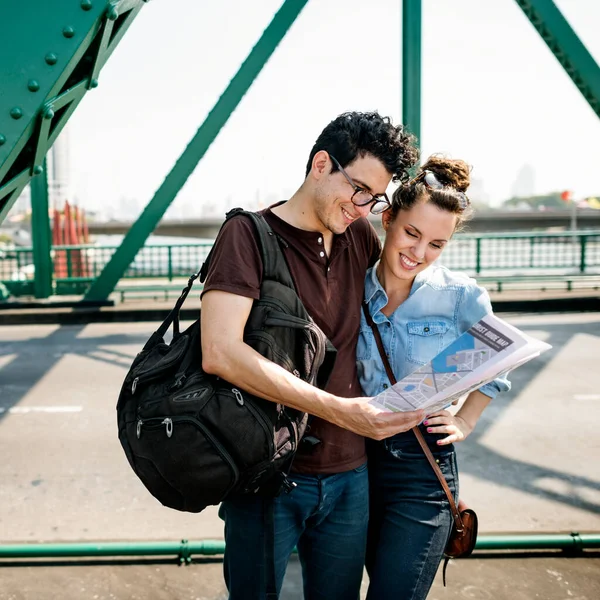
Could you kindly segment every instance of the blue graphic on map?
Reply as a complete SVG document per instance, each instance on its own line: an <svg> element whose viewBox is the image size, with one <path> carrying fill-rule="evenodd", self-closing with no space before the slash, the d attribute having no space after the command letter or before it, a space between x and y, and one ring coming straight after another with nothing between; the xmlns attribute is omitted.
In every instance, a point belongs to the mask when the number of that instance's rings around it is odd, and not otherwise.
<svg viewBox="0 0 600 600"><path fill-rule="evenodd" d="M452 343L438 354L431 362L434 372L443 373L457 372L460 362L458 353L462 351L475 349L475 338L465 332Z"/></svg>

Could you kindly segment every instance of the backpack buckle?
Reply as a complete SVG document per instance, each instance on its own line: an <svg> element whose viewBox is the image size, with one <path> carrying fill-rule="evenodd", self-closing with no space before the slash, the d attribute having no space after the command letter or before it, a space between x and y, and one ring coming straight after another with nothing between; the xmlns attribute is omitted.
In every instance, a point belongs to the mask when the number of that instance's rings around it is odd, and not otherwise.
<svg viewBox="0 0 600 600"><path fill-rule="evenodd" d="M297 487L297 484L286 477L285 477L282 482L282 486L283 490L284 493L289 494L293 489Z"/></svg>

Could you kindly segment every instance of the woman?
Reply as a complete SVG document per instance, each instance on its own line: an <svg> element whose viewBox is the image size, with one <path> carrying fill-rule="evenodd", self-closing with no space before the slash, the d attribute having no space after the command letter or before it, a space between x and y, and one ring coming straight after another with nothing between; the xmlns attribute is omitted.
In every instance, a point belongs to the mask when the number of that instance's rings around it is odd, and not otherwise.
<svg viewBox="0 0 600 600"><path fill-rule="evenodd" d="M414 179L396 190L391 207L382 217L386 237L380 261L366 273L365 301L379 330L395 376L399 380L426 363L492 309L488 295L473 279L434 264L454 234L472 211L465 193L469 185L469 167L465 162L432 156ZM414 600L426 598L438 568L451 528L451 514L446 495L411 430L380 442L371 442L369 450L370 494L370 517L366 567L370 577L368 600ZM458 498L458 477L453 443L467 438L488 403L498 392L511 389L507 378L500 378L471 393L457 413L441 410L427 416L420 428L454 495ZM375 396L390 385L372 332L363 315L357 353L359 376L366 396Z"/></svg>

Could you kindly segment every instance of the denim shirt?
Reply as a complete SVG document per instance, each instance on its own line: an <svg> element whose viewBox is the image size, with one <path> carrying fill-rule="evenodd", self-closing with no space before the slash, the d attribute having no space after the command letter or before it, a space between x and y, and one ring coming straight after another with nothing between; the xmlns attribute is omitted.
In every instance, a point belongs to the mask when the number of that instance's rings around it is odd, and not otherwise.
<svg viewBox="0 0 600 600"><path fill-rule="evenodd" d="M365 286L365 299L373 319L379 330L395 376L398 381L426 363L484 316L492 312L491 302L485 289L479 286L474 279L441 266L432 265L417 275L414 281L408 298L388 317L381 312L388 302L387 296L377 277L376 265L367 271ZM361 324L357 350L357 363L359 380L366 396L375 396L390 385L371 329L367 323L364 314L361 314ZM493 399L500 391L508 391L511 385L505 375L483 386L478 390Z"/></svg>

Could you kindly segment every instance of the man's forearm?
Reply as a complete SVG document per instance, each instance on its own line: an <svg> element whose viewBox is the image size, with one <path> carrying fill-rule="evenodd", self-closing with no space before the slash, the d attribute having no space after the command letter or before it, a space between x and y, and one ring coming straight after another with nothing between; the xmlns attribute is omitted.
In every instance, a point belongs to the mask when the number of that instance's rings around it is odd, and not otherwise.
<svg viewBox="0 0 600 600"><path fill-rule="evenodd" d="M211 356L203 355L203 367L205 371L215 375L255 395L328 420L332 419L332 407L337 403L337 397L305 382L273 362L265 358L244 342L235 341L225 348L210 352Z"/></svg>
<svg viewBox="0 0 600 600"><path fill-rule="evenodd" d="M309 413L356 433L375 439L382 439L415 426L423 417L422 411L406 413L384 413L371 405L368 398L342 398L319 389L296 377L281 367L263 357L244 342L233 341L223 347L203 352L203 367L206 372L214 374L254 395Z"/></svg>

